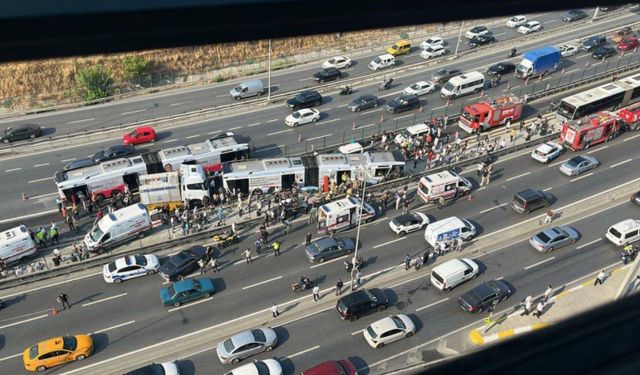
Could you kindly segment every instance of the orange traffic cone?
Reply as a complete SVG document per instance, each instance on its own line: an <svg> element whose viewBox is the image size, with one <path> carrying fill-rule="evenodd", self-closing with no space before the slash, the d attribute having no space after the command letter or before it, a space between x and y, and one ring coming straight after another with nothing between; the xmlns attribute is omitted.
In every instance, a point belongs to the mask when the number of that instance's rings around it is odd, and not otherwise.
<svg viewBox="0 0 640 375"><path fill-rule="evenodd" d="M352 130L355 130L357 126L356 127L356 122L354 121L352 126Z"/></svg>
<svg viewBox="0 0 640 375"><path fill-rule="evenodd" d="M59 312L55 307L51 309L51 314L52 316L56 316L60 313Z"/></svg>
<svg viewBox="0 0 640 375"><path fill-rule="evenodd" d="M27 200L29 199L25 192L23 192L21 193L22 197L22 200Z"/></svg>
<svg viewBox="0 0 640 375"><path fill-rule="evenodd" d="M473 200L473 196L470 194L469 194L467 199L468 201L472 201Z"/></svg>

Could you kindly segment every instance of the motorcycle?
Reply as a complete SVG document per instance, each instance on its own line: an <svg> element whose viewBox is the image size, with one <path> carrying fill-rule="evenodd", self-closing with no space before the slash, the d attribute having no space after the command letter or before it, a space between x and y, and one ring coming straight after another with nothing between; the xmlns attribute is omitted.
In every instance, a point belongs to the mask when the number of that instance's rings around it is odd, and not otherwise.
<svg viewBox="0 0 640 375"><path fill-rule="evenodd" d="M517 52L516 48L512 48L509 53L508 56L508 58L511 58L515 56Z"/></svg>
<svg viewBox="0 0 640 375"><path fill-rule="evenodd" d="M354 268L354 264L350 261L349 260L345 260L344 263L345 268L347 272L351 272ZM362 266L364 262L363 258L361 257L356 258L355 269L357 271L359 271Z"/></svg>
<svg viewBox="0 0 640 375"><path fill-rule="evenodd" d="M393 78L388 78L390 79L385 79L381 85L379 87L379 91L387 90L390 89L393 81Z"/></svg>
<svg viewBox="0 0 640 375"><path fill-rule="evenodd" d="M343 87L339 93L339 95L349 95L353 93L353 91L351 87L347 85L348 86Z"/></svg>
<svg viewBox="0 0 640 375"><path fill-rule="evenodd" d="M232 232L222 232L224 233L220 233L213 236L212 239L215 245L221 248L229 245L238 242L238 236Z"/></svg>
<svg viewBox="0 0 640 375"><path fill-rule="evenodd" d="M632 247L625 247L620 253L621 259L622 261L625 265L635 260L638 253L638 248L634 246L630 246Z"/></svg>
<svg viewBox="0 0 640 375"><path fill-rule="evenodd" d="M303 277L300 281L291 285L293 293L294 292L298 292L308 290L313 288L314 284L311 280L305 277Z"/></svg>

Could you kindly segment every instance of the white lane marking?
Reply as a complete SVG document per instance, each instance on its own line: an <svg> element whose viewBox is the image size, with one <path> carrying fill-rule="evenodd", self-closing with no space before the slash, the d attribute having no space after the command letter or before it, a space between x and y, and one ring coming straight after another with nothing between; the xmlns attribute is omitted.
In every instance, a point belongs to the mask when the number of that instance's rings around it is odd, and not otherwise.
<svg viewBox="0 0 640 375"><path fill-rule="evenodd" d="M4 171L6 172L11 172L20 170L23 168L12 168L14 169L8 169Z"/></svg>
<svg viewBox="0 0 640 375"><path fill-rule="evenodd" d="M633 136L632 136L624 139L623 142L625 142L631 140L635 138L640 137L640 134L638 134Z"/></svg>
<svg viewBox="0 0 640 375"><path fill-rule="evenodd" d="M105 332L111 330L115 329L128 325L135 323L135 319L131 321L127 322L116 325L93 332L92 334L96 334Z"/></svg>
<svg viewBox="0 0 640 375"><path fill-rule="evenodd" d="M484 186L479 188L475 191L480 191L486 189L486 186Z"/></svg>
<svg viewBox="0 0 640 375"><path fill-rule="evenodd" d="M87 122L95 120L95 118L89 118L87 119L77 120L65 123L68 124L74 124L78 123Z"/></svg>
<svg viewBox="0 0 640 375"><path fill-rule="evenodd" d="M221 132L219 130L215 130L210 132L206 133L209 135L217 134Z"/></svg>
<svg viewBox="0 0 640 375"><path fill-rule="evenodd" d="M553 189L553 187L550 187L543 189L544 192L549 191Z"/></svg>
<svg viewBox="0 0 640 375"><path fill-rule="evenodd" d="M126 115L138 113L143 112L144 112L148 109L141 109L139 110L135 110L121 113L121 115Z"/></svg>
<svg viewBox="0 0 640 375"><path fill-rule="evenodd" d="M581 245L577 247L576 246L576 250L579 250L586 247L598 242L602 240L602 237L598 238L585 244Z"/></svg>
<svg viewBox="0 0 640 375"><path fill-rule="evenodd" d="M325 110L323 111L327 112L333 109L333 107L328 107L323 109Z"/></svg>
<svg viewBox="0 0 640 375"><path fill-rule="evenodd" d="M46 181L51 180L54 178L52 177L45 177L47 178L43 178L34 180L29 180L28 183L34 183Z"/></svg>
<svg viewBox="0 0 640 375"><path fill-rule="evenodd" d="M197 305L205 302L210 301L214 298L213 297L209 297L198 301L196 302L192 302L188 303L188 304L173 308L168 310L168 312L171 312L183 309L189 307Z"/></svg>
<svg viewBox="0 0 640 375"><path fill-rule="evenodd" d="M181 357L177 358L178 361L193 357L204 352L212 350L216 350L216 347L204 347L206 348L193 352L192 352Z"/></svg>
<svg viewBox="0 0 640 375"><path fill-rule="evenodd" d="M308 141L312 141L318 139L325 138L323 137L328 137L333 135L332 133L328 133L330 134L315 137L307 139L305 140Z"/></svg>
<svg viewBox="0 0 640 375"><path fill-rule="evenodd" d="M628 159L624 161L611 165L609 168L613 168L629 162L633 160L633 159L629 158L631 159Z"/></svg>
<svg viewBox="0 0 640 375"><path fill-rule="evenodd" d="M599 147L591 150L587 152L587 154L591 154L608 148L610 146L606 145L605 146Z"/></svg>
<svg viewBox="0 0 640 375"><path fill-rule="evenodd" d="M27 215L24 215L20 217L14 217L7 219L0 220L0 224L3 224L9 222L14 222L18 220L23 220L27 218L36 217L40 216L57 212L57 209L51 209L53 210L43 211ZM31 197L32 199L36 197ZM54 195L56 194L58 193L54 193Z"/></svg>
<svg viewBox="0 0 640 375"><path fill-rule="evenodd" d="M558 21L554 19L552 20L543 21L543 24L546 24L555 22Z"/></svg>
<svg viewBox="0 0 640 375"><path fill-rule="evenodd" d="M425 306L421 307L417 309L416 308L416 312L422 311L423 310L441 303L446 301L450 299L449 297L443 299L432 303Z"/></svg>
<svg viewBox="0 0 640 375"><path fill-rule="evenodd" d="M591 55L592 54L584 54L586 55L582 55L575 57L575 59L579 59L587 57Z"/></svg>
<svg viewBox="0 0 640 375"><path fill-rule="evenodd" d="M517 179L521 177L527 176L527 175L531 174L531 172L527 172L516 176L514 176L505 180L506 182L511 181Z"/></svg>
<svg viewBox="0 0 640 375"><path fill-rule="evenodd" d="M179 102L170 104L170 107L179 106L185 104L191 103L191 101L187 101L183 102Z"/></svg>
<svg viewBox="0 0 640 375"><path fill-rule="evenodd" d="M32 167L36 168L46 166L47 166L51 163L43 163L41 164L37 164Z"/></svg>
<svg viewBox="0 0 640 375"><path fill-rule="evenodd" d="M384 246L406 239L408 237L402 237L400 238L386 242L373 246L373 250L374 249Z"/></svg>
<svg viewBox="0 0 640 375"><path fill-rule="evenodd" d="M503 280L504 278L504 276L499 276L501 277L496 278L496 280Z"/></svg>
<svg viewBox="0 0 640 375"><path fill-rule="evenodd" d="M331 260L320 263L310 266L311 269L315 268L332 263L342 259L346 258L350 256L349 254L343 256L335 258Z"/></svg>
<svg viewBox="0 0 640 375"><path fill-rule="evenodd" d="M363 329L361 329L356 331L355 331L350 334L353 336L354 336L363 332Z"/></svg>
<svg viewBox="0 0 640 375"><path fill-rule="evenodd" d="M284 145L275 146L257 150L256 152L262 152L271 150L275 149L279 149L283 147L286 147L286 145L282 144Z"/></svg>
<svg viewBox="0 0 640 375"><path fill-rule="evenodd" d="M333 306L329 306L329 307L321 309L320 310L309 313L302 316L296 317L290 320L284 322L277 326L271 328L274 328L287 325L295 322L326 311L333 310L336 308ZM319 291L322 296L324 293L333 291L336 289L334 287L327 289ZM301 297L304 298L309 298L307 297Z"/></svg>
<svg viewBox="0 0 640 375"><path fill-rule="evenodd" d="M299 79L300 83L301 82L309 80L312 80L313 78L314 77L309 77L307 78Z"/></svg>
<svg viewBox="0 0 640 375"><path fill-rule="evenodd" d="M231 94L219 94L221 95L216 95L216 98L226 97L230 95Z"/></svg>
<svg viewBox="0 0 640 375"><path fill-rule="evenodd" d="M200 137L200 135L198 134L194 135L193 135L185 137L185 139L190 139Z"/></svg>
<svg viewBox="0 0 640 375"><path fill-rule="evenodd" d="M486 209L479 212L481 214L488 212L493 210L504 206L508 204L509 203L502 203L502 204Z"/></svg>
<svg viewBox="0 0 640 375"><path fill-rule="evenodd" d="M314 350L318 349L321 346L317 345L316 346L306 349L291 355L284 357L287 358L291 359L293 358L301 355Z"/></svg>
<svg viewBox="0 0 640 375"><path fill-rule="evenodd" d="M555 259L555 256L553 256L551 257L546 259L528 266L523 269L526 270L530 269L547 262L552 260Z"/></svg>
<svg viewBox="0 0 640 375"><path fill-rule="evenodd" d="M36 320L44 318L48 316L48 314L44 314L38 316L27 319L21 321L15 322L1 326L0 325L0 329L3 329L21 324Z"/></svg>
<svg viewBox="0 0 640 375"><path fill-rule="evenodd" d="M398 120L409 117L415 116L415 114L407 114L409 115L405 115L400 117L393 118L394 120Z"/></svg>
<svg viewBox="0 0 640 375"><path fill-rule="evenodd" d="M243 287L242 286L242 290L246 290L254 287L268 283L273 281L278 280L283 278L283 276L279 276L266 280L253 284Z"/></svg>
<svg viewBox="0 0 640 375"><path fill-rule="evenodd" d="M314 125L322 125L327 124L333 122L339 121L342 119L340 118L335 118L337 119L333 119L325 121L318 122Z"/></svg>
<svg viewBox="0 0 640 375"><path fill-rule="evenodd" d="M593 175L593 172L590 172L590 173L580 176L570 180L570 182L572 182L577 181L582 179Z"/></svg>
<svg viewBox="0 0 640 375"><path fill-rule="evenodd" d="M569 71L566 71L565 74L568 74L581 70L581 68L577 68Z"/></svg>
<svg viewBox="0 0 640 375"><path fill-rule="evenodd" d="M373 123L372 123L370 124L369 124L361 126L357 126L357 129L366 128L371 127L377 125Z"/></svg>
<svg viewBox="0 0 640 375"><path fill-rule="evenodd" d="M339 108L345 107L348 105L346 104L342 105L341 105L336 108Z"/></svg>
<svg viewBox="0 0 640 375"><path fill-rule="evenodd" d="M24 354L20 353L18 354L6 357L0 359L0 362L11 359L15 358L20 357Z"/></svg>
<svg viewBox="0 0 640 375"><path fill-rule="evenodd" d="M76 158L69 158L71 159L65 159L59 161L62 163L63 163L76 160Z"/></svg>
<svg viewBox="0 0 640 375"><path fill-rule="evenodd" d="M163 142L161 143L169 143L176 142L179 140L175 138L174 139L170 139Z"/></svg>
<svg viewBox="0 0 640 375"><path fill-rule="evenodd" d="M493 36L499 36L504 35L507 33L505 32L501 33L493 34Z"/></svg>
<svg viewBox="0 0 640 375"><path fill-rule="evenodd" d="M270 123L275 122L280 120L276 118L277 119L273 119L266 121L266 123Z"/></svg>
<svg viewBox="0 0 640 375"><path fill-rule="evenodd" d="M92 305L103 302L121 297L125 296L129 293L122 293L120 294L108 297L98 300L82 304L82 307L84 307Z"/></svg>
<svg viewBox="0 0 640 375"><path fill-rule="evenodd" d="M267 136L270 136L284 133L293 131L295 129L286 129L288 130L277 131L279 132L268 133Z"/></svg>
<svg viewBox="0 0 640 375"><path fill-rule="evenodd" d="M247 127L253 127L258 126L262 123L260 122L256 122L258 123L255 123L247 125Z"/></svg>

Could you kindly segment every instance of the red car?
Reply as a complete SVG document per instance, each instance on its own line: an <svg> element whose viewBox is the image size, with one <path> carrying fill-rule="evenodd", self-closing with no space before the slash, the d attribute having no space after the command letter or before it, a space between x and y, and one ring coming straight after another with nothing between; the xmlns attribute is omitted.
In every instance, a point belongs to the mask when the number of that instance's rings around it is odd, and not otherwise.
<svg viewBox="0 0 640 375"><path fill-rule="evenodd" d="M153 128L149 126L143 126L138 128L137 128L131 132L124 135L123 138L123 143L126 145L131 144L135 145L155 141L155 136L156 136L155 132Z"/></svg>
<svg viewBox="0 0 640 375"><path fill-rule="evenodd" d="M302 375L358 375L355 367L351 361L347 359L342 360L334 361L327 361L320 364L302 372Z"/></svg>
<svg viewBox="0 0 640 375"><path fill-rule="evenodd" d="M623 51L632 50L637 47L638 47L639 43L639 42L638 38L631 36L625 36L618 44L618 48Z"/></svg>

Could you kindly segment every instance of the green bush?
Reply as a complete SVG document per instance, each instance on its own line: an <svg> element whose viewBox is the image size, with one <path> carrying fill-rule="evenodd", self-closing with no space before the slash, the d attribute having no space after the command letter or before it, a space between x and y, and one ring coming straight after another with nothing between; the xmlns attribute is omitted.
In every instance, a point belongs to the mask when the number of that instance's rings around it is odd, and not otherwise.
<svg viewBox="0 0 640 375"><path fill-rule="evenodd" d="M225 78L221 76L217 76L213 78L214 82L221 82L225 81Z"/></svg>
<svg viewBox="0 0 640 375"><path fill-rule="evenodd" d="M400 32L399 35L401 39L409 39L409 35L405 32Z"/></svg>
<svg viewBox="0 0 640 375"><path fill-rule="evenodd" d="M7 98L3 100L2 105L4 108L8 109L12 107L14 102L13 98Z"/></svg>
<svg viewBox="0 0 640 375"><path fill-rule="evenodd" d="M113 88L113 80L110 72L104 69L103 65L96 65L80 69L75 77L76 81L76 92L82 100L89 101L107 97L111 95Z"/></svg>
<svg viewBox="0 0 640 375"><path fill-rule="evenodd" d="M140 56L128 56L123 59L122 65L123 73L123 78L129 82L140 83L144 79L148 77L149 75L150 66L151 62L146 60Z"/></svg>

